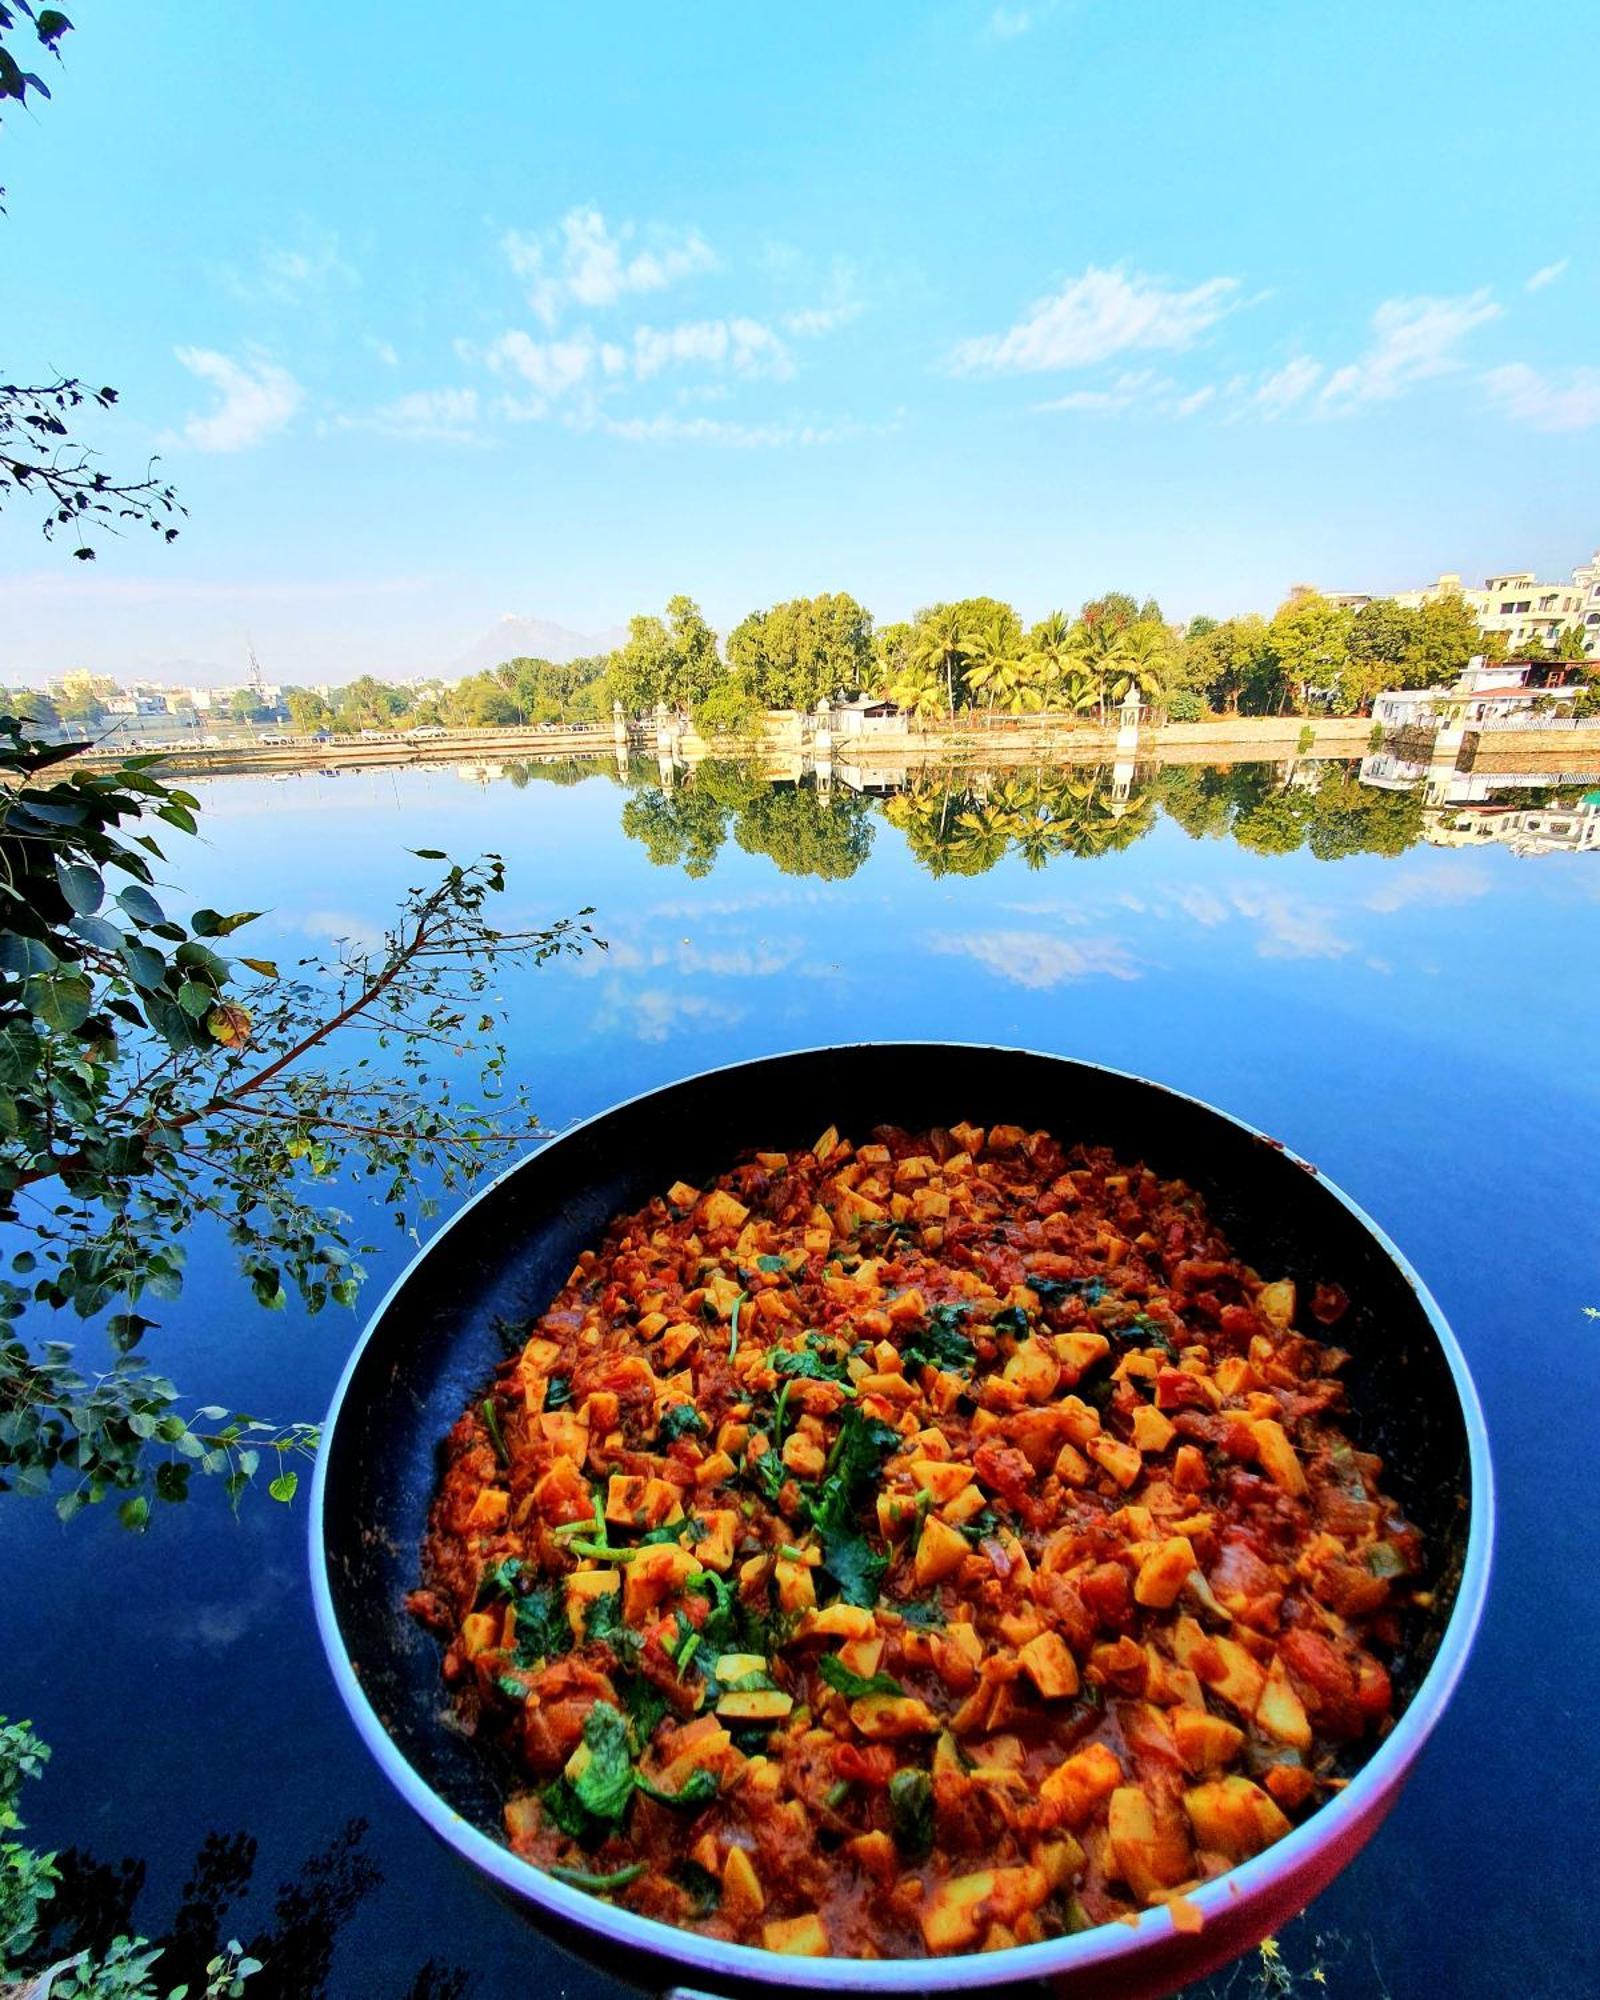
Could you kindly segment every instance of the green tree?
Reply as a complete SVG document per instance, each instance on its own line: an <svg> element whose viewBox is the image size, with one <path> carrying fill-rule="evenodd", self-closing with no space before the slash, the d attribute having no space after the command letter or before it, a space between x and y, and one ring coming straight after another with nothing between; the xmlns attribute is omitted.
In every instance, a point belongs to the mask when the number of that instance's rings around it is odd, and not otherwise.
<svg viewBox="0 0 1600 2000"><path fill-rule="evenodd" d="M410 705L410 697L406 690L382 682L370 675L363 675L335 693L335 709L339 728L348 731L363 729L390 729L405 715Z"/></svg>
<svg viewBox="0 0 1600 2000"><path fill-rule="evenodd" d="M693 706L692 715L696 729L705 737L759 736L766 705L755 696L745 672L723 670L709 692Z"/></svg>
<svg viewBox="0 0 1600 2000"><path fill-rule="evenodd" d="M746 675L750 687L761 706L784 709L813 709L824 697L830 701L864 686L873 673L872 615L845 592L785 601L763 612L753 612L728 636L728 664Z"/></svg>
<svg viewBox="0 0 1600 2000"><path fill-rule="evenodd" d="M1279 608L1268 630L1282 677L1283 697L1279 707L1303 713L1312 698L1336 703L1350 660L1351 612L1313 591L1301 591Z"/></svg>
<svg viewBox="0 0 1600 2000"><path fill-rule="evenodd" d="M492 986L507 965L581 948L591 936L582 922L503 933L489 919L505 873L496 856L414 888L381 943L346 942L331 961L304 960L286 980L270 960L233 954L225 941L256 918L201 908L182 922L156 897L152 863L167 860L154 832L194 834L199 802L154 776L155 756L58 774L73 746L42 747L0 716L0 874L10 893L0 909L0 1215L25 1242L0 1285L0 1320L64 1309L101 1322L117 1359L109 1373L86 1379L65 1342L36 1346L16 1327L0 1336L0 1482L22 1493L54 1493L62 1518L116 1493L127 1525L143 1526L153 1498L182 1499L193 1470L221 1475L236 1496L263 1462L277 1461L276 1497L294 1492L289 1456L315 1441L305 1425L280 1430L215 1407L185 1416L176 1387L142 1361L150 1303L174 1298L183 1284L184 1245L203 1215L224 1231L256 1302L274 1309L294 1290L309 1309L353 1304L364 1274L346 1216L327 1199L344 1177L360 1178L403 1225L516 1149L534 1123L521 1091L507 1090ZM448 1060L467 1046L498 1106L493 1115L458 1097ZM350 1029L377 1030L393 1067L340 1057Z"/></svg>
<svg viewBox="0 0 1600 2000"><path fill-rule="evenodd" d="M1452 592L1425 602L1417 613L1414 638L1402 661L1406 686L1421 688L1453 684L1462 675L1474 655L1486 653L1485 636L1472 609L1460 594Z"/></svg>
<svg viewBox="0 0 1600 2000"><path fill-rule="evenodd" d="M1568 626L1561 632L1554 653L1555 660L1566 662L1578 662L1588 659L1587 639L1584 629L1578 626Z"/></svg>
<svg viewBox="0 0 1600 2000"><path fill-rule="evenodd" d="M909 670L914 627L908 621L898 621L876 629L873 637L872 655L867 674L866 687L876 695L889 695Z"/></svg>
<svg viewBox="0 0 1600 2000"><path fill-rule="evenodd" d="M322 696L310 690L294 688L286 690L284 698L289 713L292 730L302 735L331 728L334 719L333 710Z"/></svg>
<svg viewBox="0 0 1600 2000"><path fill-rule="evenodd" d="M947 714L954 717L958 679L968 658L968 626L960 605L939 604L919 613L915 621L906 666L912 671L944 684Z"/></svg>

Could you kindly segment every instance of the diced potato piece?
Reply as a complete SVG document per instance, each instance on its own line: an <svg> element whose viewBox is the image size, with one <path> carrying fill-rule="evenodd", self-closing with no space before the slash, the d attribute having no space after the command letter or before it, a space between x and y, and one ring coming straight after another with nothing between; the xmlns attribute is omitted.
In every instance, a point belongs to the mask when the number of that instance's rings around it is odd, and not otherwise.
<svg viewBox="0 0 1600 2000"><path fill-rule="evenodd" d="M968 1487L938 1509L939 1518L950 1524L958 1526L983 1511L986 1502L982 1489L975 1484Z"/></svg>
<svg viewBox="0 0 1600 2000"><path fill-rule="evenodd" d="M1067 1395L1060 1404L1062 1426L1069 1441L1080 1447L1086 1446L1088 1441L1100 1433L1102 1428L1098 1411L1090 1404L1075 1395Z"/></svg>
<svg viewBox="0 0 1600 2000"><path fill-rule="evenodd" d="M697 1486L707 1486L723 1483L731 1477L736 1469L734 1459L725 1451L718 1449L708 1454L695 1469L694 1478Z"/></svg>
<svg viewBox="0 0 1600 2000"><path fill-rule="evenodd" d="M925 1589L955 1572L969 1553L969 1545L958 1529L949 1526L934 1515L925 1522L917 1547L914 1566L915 1583L919 1589Z"/></svg>
<svg viewBox="0 0 1600 2000"><path fill-rule="evenodd" d="M1003 1378L1014 1385L1031 1403L1043 1403L1053 1396L1061 1380L1061 1366L1042 1341L1030 1339L1020 1345L1007 1362L1003 1371Z"/></svg>
<svg viewBox="0 0 1600 2000"><path fill-rule="evenodd" d="M707 1228L737 1230L743 1225L749 1214L748 1207L726 1190L716 1189L704 1199L700 1212L701 1220Z"/></svg>
<svg viewBox="0 0 1600 2000"><path fill-rule="evenodd" d="M994 1892L995 1870L984 1870L969 1875L951 1878L937 1887L927 1899L919 1916L925 1942L930 1953L941 1954L965 1950L977 1939L983 1908Z"/></svg>
<svg viewBox="0 0 1600 2000"><path fill-rule="evenodd" d="M843 1850L867 1873L884 1886L892 1882L899 1869L898 1853L889 1834L880 1830L856 1836L846 1841Z"/></svg>
<svg viewBox="0 0 1600 2000"><path fill-rule="evenodd" d="M918 1221L943 1221L949 1217L951 1206L950 1195L942 1189L927 1187L918 1187L913 1194L913 1216Z"/></svg>
<svg viewBox="0 0 1600 2000"><path fill-rule="evenodd" d="M532 1507L553 1524L592 1520L592 1501L589 1487L576 1463L564 1456L557 1458L536 1483L530 1496Z"/></svg>
<svg viewBox="0 0 1600 2000"><path fill-rule="evenodd" d="M621 1579L614 1570L595 1569L575 1571L566 1578L565 1599L566 1615L575 1639L582 1640L590 1608L599 1598L615 1594L621 1587Z"/></svg>
<svg viewBox="0 0 1600 2000"><path fill-rule="evenodd" d="M782 1450L783 1463L787 1469L803 1480L814 1480L822 1477L826 1462L826 1452L818 1440L801 1431L794 1431L784 1442Z"/></svg>
<svg viewBox="0 0 1600 2000"><path fill-rule="evenodd" d="M931 1494L936 1504L951 1501L973 1482L975 1474L971 1465L925 1458L911 1460L909 1469L916 1484L921 1490Z"/></svg>
<svg viewBox="0 0 1600 2000"><path fill-rule="evenodd" d="M1075 1659L1058 1633L1045 1630L1020 1648L1018 1658L1042 1696L1049 1700L1070 1696L1079 1690L1079 1675Z"/></svg>
<svg viewBox="0 0 1600 2000"><path fill-rule="evenodd" d="M1249 1429L1255 1441L1263 1468L1283 1491L1293 1497L1303 1496L1307 1490L1305 1474L1292 1444L1280 1423L1269 1418L1260 1418L1250 1424Z"/></svg>
<svg viewBox="0 0 1600 2000"><path fill-rule="evenodd" d="M826 1928L820 1915L811 1913L793 1918L768 1920L762 1927L762 1942L767 1950L792 1955L823 1957L829 1956L830 1944Z"/></svg>
<svg viewBox="0 0 1600 2000"><path fill-rule="evenodd" d="M1253 1716L1265 1685L1265 1673L1253 1656L1239 1643L1225 1637L1206 1634L1194 1619L1182 1616L1173 1627L1173 1647L1181 1664L1191 1669L1203 1683L1245 1716Z"/></svg>
<svg viewBox="0 0 1600 2000"><path fill-rule="evenodd" d="M1058 1891L1075 1881L1085 1865L1087 1857L1081 1844L1070 1835L1058 1835L1039 1844L1032 1859L1045 1875L1052 1889Z"/></svg>
<svg viewBox="0 0 1600 2000"><path fill-rule="evenodd" d="M941 1954L969 1948L992 1921L1003 1925L1042 1904L1050 1892L1050 1881L1042 1869L1029 1865L987 1869L949 1879L937 1886L925 1901L919 1919L928 1951Z"/></svg>
<svg viewBox="0 0 1600 2000"><path fill-rule="evenodd" d="M735 1921L743 1921L758 1915L765 1909L766 1901L763 1889L749 1853L741 1847L731 1845L724 1862L722 1872L722 1913Z"/></svg>
<svg viewBox="0 0 1600 2000"><path fill-rule="evenodd" d="M1268 1670L1265 1685L1255 1711L1256 1725L1274 1739L1303 1752L1311 1748L1313 1738L1311 1726L1304 1707L1289 1678L1280 1657L1275 1656Z"/></svg>
<svg viewBox="0 0 1600 2000"><path fill-rule="evenodd" d="M719 1770L737 1753L733 1751L731 1735L713 1715L701 1716L677 1732L673 1739L670 1757L661 1774L662 1789L678 1790L695 1769Z"/></svg>
<svg viewBox="0 0 1600 2000"><path fill-rule="evenodd" d="M1052 1809L1052 1817L1075 1831L1087 1824L1099 1807L1123 1782L1124 1772L1115 1754L1104 1744L1092 1744L1065 1759L1044 1780L1039 1789L1039 1801Z"/></svg>
<svg viewBox="0 0 1600 2000"><path fill-rule="evenodd" d="M880 1533L889 1541L897 1540L916 1520L918 1511L917 1502L911 1494L879 1491L876 1500L876 1512Z"/></svg>
<svg viewBox="0 0 1600 2000"><path fill-rule="evenodd" d="M1170 1712L1170 1724L1176 1748L1185 1768L1191 1775L1202 1776L1220 1769L1238 1754L1245 1740L1244 1730L1202 1709L1181 1705Z"/></svg>
<svg viewBox="0 0 1600 2000"><path fill-rule="evenodd" d="M779 1689L756 1689L726 1693L717 1701L716 1714L724 1721L740 1723L781 1721L793 1711L793 1698Z"/></svg>
<svg viewBox="0 0 1600 2000"><path fill-rule="evenodd" d="M726 1683L742 1679L754 1673L765 1673L769 1664L766 1656L750 1653L725 1653L716 1660L716 1674L719 1681Z"/></svg>
<svg viewBox="0 0 1600 2000"><path fill-rule="evenodd" d="M780 1559L774 1566L774 1577L780 1609L787 1613L801 1612L813 1608L816 1601L815 1588L810 1567L806 1564Z"/></svg>
<svg viewBox="0 0 1600 2000"><path fill-rule="evenodd" d="M850 1704L851 1721L860 1734L873 1740L902 1738L906 1736L935 1733L939 1725L926 1703L915 1697L872 1695L859 1698Z"/></svg>
<svg viewBox="0 0 1600 2000"><path fill-rule="evenodd" d="M647 1612L678 1590L692 1576L700 1573L702 1566L697 1555L671 1544L657 1544L645 1548L628 1564L624 1585L624 1616L630 1624L640 1623Z"/></svg>
<svg viewBox="0 0 1600 2000"><path fill-rule="evenodd" d="M462 1623L461 1636L462 1651L469 1660L499 1644L502 1620L497 1612L475 1612L467 1614Z"/></svg>
<svg viewBox="0 0 1600 2000"><path fill-rule="evenodd" d="M1236 1861L1247 1859L1290 1830L1290 1822L1267 1793L1247 1779L1236 1775L1213 1780L1189 1790L1183 1800L1198 1846Z"/></svg>
<svg viewBox="0 0 1600 2000"><path fill-rule="evenodd" d="M1102 1333L1086 1330L1076 1330L1054 1336L1053 1344L1069 1384L1074 1384L1110 1352L1110 1340Z"/></svg>
<svg viewBox="0 0 1600 2000"><path fill-rule="evenodd" d="M984 1651L983 1642L974 1625L968 1622L950 1625L938 1638L936 1644L936 1660L941 1679L955 1692L967 1692L976 1682Z"/></svg>
<svg viewBox="0 0 1600 2000"><path fill-rule="evenodd" d="M732 1509L717 1509L699 1517L705 1530L701 1540L695 1545L694 1552L705 1567L724 1572L731 1566L739 1518L737 1511Z"/></svg>
<svg viewBox="0 0 1600 2000"><path fill-rule="evenodd" d="M567 1457L580 1466L588 1453L589 1427L576 1413L569 1410L559 1410L554 1412L542 1412L537 1419L538 1426L554 1455Z"/></svg>
<svg viewBox="0 0 1600 2000"><path fill-rule="evenodd" d="M1158 1816L1142 1789L1137 1786L1120 1786L1111 1795L1108 1819L1108 1837L1117 1873L1141 1903L1187 1879L1193 1872L1193 1856L1181 1818Z"/></svg>
<svg viewBox="0 0 1600 2000"><path fill-rule="evenodd" d="M1190 1540L1185 1535L1175 1535L1164 1541L1140 1566L1134 1588L1135 1599L1142 1606L1165 1609L1176 1601L1188 1575L1196 1567L1196 1555Z"/></svg>
<svg viewBox="0 0 1600 2000"><path fill-rule="evenodd" d="M1152 1404L1141 1404L1135 1411L1132 1424L1133 1442L1141 1452L1156 1455L1165 1451L1176 1433L1173 1425L1166 1416Z"/></svg>
<svg viewBox="0 0 1600 2000"><path fill-rule="evenodd" d="M513 1844L520 1838L532 1838L537 1834L544 1820L544 1809L538 1793L530 1792L518 1796L508 1801L504 1810L504 1820L508 1836Z"/></svg>
<svg viewBox="0 0 1600 2000"><path fill-rule="evenodd" d="M886 1642L880 1637L847 1640L839 1649L838 1656L845 1668L869 1680L879 1669Z"/></svg>
<svg viewBox="0 0 1600 2000"><path fill-rule="evenodd" d="M1139 1452L1133 1445L1124 1443L1102 1433L1090 1438L1085 1446L1086 1454L1107 1473L1124 1490L1133 1485L1142 1472L1142 1460Z"/></svg>
<svg viewBox="0 0 1600 2000"><path fill-rule="evenodd" d="M509 1494L501 1488L483 1488L477 1493L466 1524L470 1527L498 1527L505 1522L509 1506Z"/></svg>
<svg viewBox="0 0 1600 2000"><path fill-rule="evenodd" d="M804 1636L813 1634L851 1639L870 1638L876 1632L876 1621L872 1610L840 1600L809 1617L803 1628Z"/></svg>
<svg viewBox="0 0 1600 2000"><path fill-rule="evenodd" d="M1296 1306L1296 1286L1293 1280L1279 1280L1263 1286L1256 1295L1256 1306L1261 1315L1281 1329L1288 1329L1293 1322Z"/></svg>

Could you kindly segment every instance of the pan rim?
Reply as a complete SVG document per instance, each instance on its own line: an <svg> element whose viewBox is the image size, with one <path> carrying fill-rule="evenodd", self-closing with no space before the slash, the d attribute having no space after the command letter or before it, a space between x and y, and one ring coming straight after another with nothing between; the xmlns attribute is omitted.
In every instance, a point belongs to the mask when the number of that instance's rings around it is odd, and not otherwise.
<svg viewBox="0 0 1600 2000"><path fill-rule="evenodd" d="M1415 1295L1450 1371L1466 1434L1471 1485L1466 1549L1454 1603L1433 1660L1395 1726L1343 1790L1261 1854L1186 1894L1207 1921L1248 1900L1266 1899L1323 1851L1380 1817L1442 1716L1461 1678L1484 1614L1494 1542L1494 1486L1486 1423L1465 1355L1425 1281L1379 1223L1311 1161L1242 1118L1171 1084L1089 1059L1013 1045L897 1037L787 1049L724 1064L634 1094L576 1122L494 1176L452 1215L394 1278L351 1350L330 1404L313 1475L308 1524L313 1605L319 1636L343 1703L378 1767L429 1828L467 1862L505 1889L599 1939L696 1972L741 1983L840 1992L930 1993L980 1985L1004 1987L1120 1964L1181 1935L1166 1907L1070 1936L990 1952L907 1959L791 1958L750 1945L728 1943L614 1906L562 1883L454 1811L417 1772L386 1731L350 1661L334 1604L324 1528L327 1472L338 1419L365 1352L404 1287L460 1222L532 1161L615 1115L703 1079L766 1067L791 1058L884 1050L1000 1054L1096 1071L1198 1109L1281 1152L1343 1206L1395 1264Z"/></svg>

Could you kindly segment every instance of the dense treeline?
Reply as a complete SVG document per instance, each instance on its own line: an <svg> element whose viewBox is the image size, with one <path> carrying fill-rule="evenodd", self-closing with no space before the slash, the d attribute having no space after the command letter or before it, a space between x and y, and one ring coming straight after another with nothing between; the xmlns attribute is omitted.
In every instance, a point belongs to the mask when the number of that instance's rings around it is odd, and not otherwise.
<svg viewBox="0 0 1600 2000"><path fill-rule="evenodd" d="M287 697L299 729L504 726L552 722L605 722L617 702L632 717L664 708L689 715L708 736L747 734L766 709L807 709L863 691L892 699L925 724L965 711L1105 716L1131 695L1175 721L1198 720L1208 715L1363 714L1384 688L1445 686L1456 680L1474 654L1501 655L1500 635L1484 634L1464 598L1444 595L1415 609L1381 598L1353 611L1309 590L1296 590L1274 615L1168 622L1156 600L1115 592L1088 601L1074 617L1057 610L1030 626L1004 601L980 596L930 605L910 620L876 627L871 613L845 592L791 600L748 614L721 642L692 598L675 596L662 613L634 616L625 642L610 655L561 664L522 657L449 686L396 687L366 676L328 698L296 690ZM1566 635L1559 657L1581 659L1581 635ZM1544 658L1536 645L1518 657Z"/></svg>

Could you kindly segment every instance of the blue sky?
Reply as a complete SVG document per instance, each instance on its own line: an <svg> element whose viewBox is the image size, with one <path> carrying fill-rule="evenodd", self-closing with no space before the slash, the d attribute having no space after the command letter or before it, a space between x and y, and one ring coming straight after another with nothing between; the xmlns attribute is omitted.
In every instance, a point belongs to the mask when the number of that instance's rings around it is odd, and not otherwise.
<svg viewBox="0 0 1600 2000"><path fill-rule="evenodd" d="M470 22L406 0L212 7L81 0L50 105L5 121L0 309L7 372L62 368L118 384L123 412L95 432L113 465L159 450L192 515L174 550L145 535L105 546L93 570L46 546L16 511L0 527L0 677L189 663L234 678L247 633L278 679L417 671L447 660L507 611L595 632L686 588L724 628L756 603L847 587L885 619L942 596L991 591L1033 616L1110 586L1155 591L1174 615L1271 607L1293 580L1378 589L1510 565L1562 576L1600 540L1600 183L1578 83L1593 29L1576 0L1454 5L1145 0L880 6L481 6Z"/></svg>

